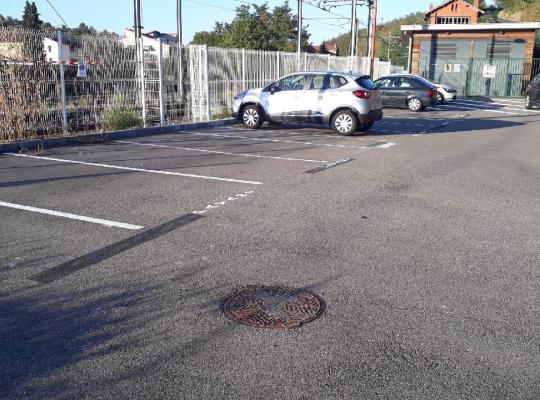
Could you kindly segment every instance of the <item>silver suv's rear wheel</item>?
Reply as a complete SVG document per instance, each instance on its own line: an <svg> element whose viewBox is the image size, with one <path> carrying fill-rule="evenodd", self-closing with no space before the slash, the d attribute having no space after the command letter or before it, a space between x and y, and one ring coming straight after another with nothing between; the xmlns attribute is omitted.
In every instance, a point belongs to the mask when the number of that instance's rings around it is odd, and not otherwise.
<svg viewBox="0 0 540 400"><path fill-rule="evenodd" d="M335 132L340 135L347 136L353 135L357 131L358 122L356 117L352 111L343 110L336 113L332 121L332 126Z"/></svg>
<svg viewBox="0 0 540 400"><path fill-rule="evenodd" d="M410 111L417 112L422 110L423 109L423 105L422 101L418 98L412 98L408 100L407 105Z"/></svg>
<svg viewBox="0 0 540 400"><path fill-rule="evenodd" d="M244 126L251 129L256 129L261 126L263 121L258 107L253 105L249 105L244 108L242 112L242 121Z"/></svg>

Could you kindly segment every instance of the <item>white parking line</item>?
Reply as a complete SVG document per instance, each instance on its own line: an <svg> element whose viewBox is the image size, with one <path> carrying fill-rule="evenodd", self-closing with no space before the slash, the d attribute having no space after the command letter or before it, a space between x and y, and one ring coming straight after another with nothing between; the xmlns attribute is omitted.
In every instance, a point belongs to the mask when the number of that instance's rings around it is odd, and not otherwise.
<svg viewBox="0 0 540 400"><path fill-rule="evenodd" d="M239 156L255 158L271 159L276 160L294 161L314 163L321 163L325 164L329 161L319 160L303 159L288 157L271 156L259 155L244 153L236 153L220 151L212 150L200 149L183 147L166 145L145 143L118 140L117 143L131 144L135 145L162 148L166 148L207 153L224 155L235 156Z"/></svg>
<svg viewBox="0 0 540 400"><path fill-rule="evenodd" d="M241 180L235 179L198 175L181 173L166 171L137 168L97 163L61 159L48 157L25 155L27 154L6 153L7 155L52 161L91 166L115 169L139 172L185 177L210 180L256 185L262 185L262 182Z"/></svg>
<svg viewBox="0 0 540 400"><path fill-rule="evenodd" d="M344 148L350 149L365 150L374 149L373 147L363 146L354 146L333 144L321 143L304 142L287 140L271 139L267 138L232 135L218 133L200 132L190 132L184 134L189 134L207 136L226 138L242 139L251 140L262 142L284 143L293 144L298 144L323 147Z"/></svg>
<svg viewBox="0 0 540 400"><path fill-rule="evenodd" d="M375 124L382 124L393 125L406 126L425 127L430 127L426 125L425 124L411 123L391 122L383 121L379 121Z"/></svg>
<svg viewBox="0 0 540 400"><path fill-rule="evenodd" d="M380 140L378 139L359 137L354 136L352 137L348 136L332 135L331 133L325 134L316 133L310 132L297 132L281 130L266 130L258 129L255 131L248 129L242 128L224 127L225 129L236 132L240 131L249 132L255 132L273 134L280 134L292 136L299 136L320 137L328 139L339 139L350 140L371 141ZM305 128L304 126L299 128Z"/></svg>
<svg viewBox="0 0 540 400"><path fill-rule="evenodd" d="M130 230L139 230L145 227L141 226L107 220L89 217L68 213L33 207L21 205L0 201L0 207L4 207L9 208L27 211L60 217L70 219L88 222L105 226L109 227L113 227L125 229Z"/></svg>
<svg viewBox="0 0 540 400"><path fill-rule="evenodd" d="M475 108L471 106L465 106L455 105L457 106L449 105L438 105L430 108L437 110L444 110L445 108L450 109L462 110L475 111L483 111L487 112L504 114L515 115L523 115L521 114L512 112L508 112L496 110L489 109Z"/></svg>
<svg viewBox="0 0 540 400"><path fill-rule="evenodd" d="M457 103L460 104L465 104L471 106L486 107L490 108L488 107L495 105L503 106L505 110L525 112L534 113L540 113L540 111L536 110L528 110L524 108L511 108L517 106L513 104L508 104L496 102L490 102L471 100L459 100L464 103Z"/></svg>
<svg viewBox="0 0 540 400"><path fill-rule="evenodd" d="M516 104L523 105L525 100L524 99L512 99L498 98L494 98L492 99L501 102L505 102L512 103Z"/></svg>

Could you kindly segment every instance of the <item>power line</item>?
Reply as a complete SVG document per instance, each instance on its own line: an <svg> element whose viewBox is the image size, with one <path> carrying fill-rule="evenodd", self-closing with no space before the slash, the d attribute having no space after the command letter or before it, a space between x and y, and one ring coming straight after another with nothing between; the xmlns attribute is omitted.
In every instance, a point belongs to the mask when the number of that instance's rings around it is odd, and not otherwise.
<svg viewBox="0 0 540 400"><path fill-rule="evenodd" d="M224 10L232 12L236 12L237 11L229 8L218 6L201 1L195 0L185 0L196 4L202 5L213 8Z"/></svg>
<svg viewBox="0 0 540 400"><path fill-rule="evenodd" d="M304 3L309 5L320 10L336 16L340 17L344 19L350 20L351 19L347 17L324 8L310 2L311 1L304 0Z"/></svg>
<svg viewBox="0 0 540 400"><path fill-rule="evenodd" d="M328 31L332 31L332 32L340 34L340 35L346 32L345 30L340 31L334 28L329 27L328 24L320 24L314 21L311 21L310 24L312 24L324 29ZM339 27L336 25L331 25L334 26Z"/></svg>
<svg viewBox="0 0 540 400"><path fill-rule="evenodd" d="M57 9L56 9L52 3L52 0L46 0L47 2L53 10L63 23L66 27L70 27L69 26L62 16L60 14Z"/></svg>

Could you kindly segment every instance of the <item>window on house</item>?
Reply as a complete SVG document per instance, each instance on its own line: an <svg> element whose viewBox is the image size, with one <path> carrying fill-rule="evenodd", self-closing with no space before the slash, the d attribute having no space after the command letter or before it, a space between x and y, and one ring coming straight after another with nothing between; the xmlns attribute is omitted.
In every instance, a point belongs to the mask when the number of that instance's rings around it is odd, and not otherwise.
<svg viewBox="0 0 540 400"><path fill-rule="evenodd" d="M469 24L470 22L470 17L438 17L437 20L437 24Z"/></svg>
<svg viewBox="0 0 540 400"><path fill-rule="evenodd" d="M52 47L50 44L48 47L48 51L49 53L52 52Z"/></svg>
<svg viewBox="0 0 540 400"><path fill-rule="evenodd" d="M486 57L489 58L510 58L511 54L511 42L495 42L487 46Z"/></svg>

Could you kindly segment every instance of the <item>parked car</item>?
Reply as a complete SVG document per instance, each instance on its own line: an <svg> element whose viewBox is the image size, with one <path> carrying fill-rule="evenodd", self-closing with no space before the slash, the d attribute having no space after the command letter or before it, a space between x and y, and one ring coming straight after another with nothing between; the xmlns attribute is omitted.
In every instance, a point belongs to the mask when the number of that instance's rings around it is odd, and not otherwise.
<svg viewBox="0 0 540 400"><path fill-rule="evenodd" d="M432 82L425 78L420 76L416 76L419 78L425 80L429 84L435 86L437 93L437 99L440 104L444 103L451 100L456 101L457 99L457 90L451 86L446 84L440 84Z"/></svg>
<svg viewBox="0 0 540 400"><path fill-rule="evenodd" d="M233 116L242 121L247 128L256 129L260 127L264 121L274 122L295 121L321 124L331 126L338 134L347 136L359 131L366 131L371 128L374 122L383 119L382 105L379 93L374 87L371 77L357 74L334 72L302 72L288 75L273 82L262 88L245 91L234 96L233 105Z"/></svg>
<svg viewBox="0 0 540 400"><path fill-rule="evenodd" d="M437 90L435 86L424 79L417 76L409 74L397 74L383 77L375 81L374 85L380 93L383 106L388 107L406 107L410 110L416 112L424 110L426 107L437 104Z"/></svg>
<svg viewBox="0 0 540 400"><path fill-rule="evenodd" d="M525 101L525 109L531 109L535 106L540 106L540 74L537 74L531 81L526 90Z"/></svg>
<svg viewBox="0 0 540 400"><path fill-rule="evenodd" d="M436 87L437 93L437 98L439 103L443 103L447 101L456 101L457 99L457 90L451 86L450 85L442 84L436 84L435 82L434 86Z"/></svg>

